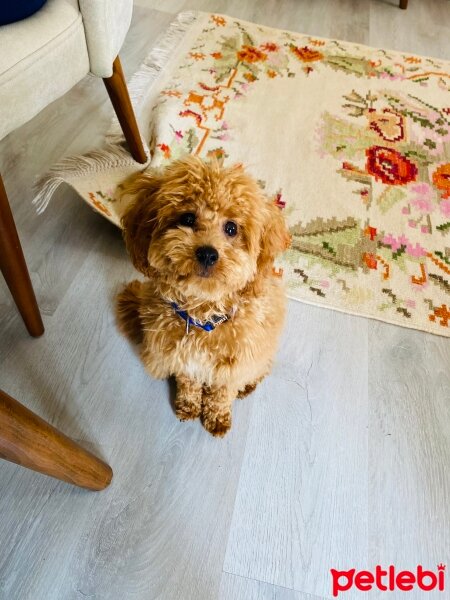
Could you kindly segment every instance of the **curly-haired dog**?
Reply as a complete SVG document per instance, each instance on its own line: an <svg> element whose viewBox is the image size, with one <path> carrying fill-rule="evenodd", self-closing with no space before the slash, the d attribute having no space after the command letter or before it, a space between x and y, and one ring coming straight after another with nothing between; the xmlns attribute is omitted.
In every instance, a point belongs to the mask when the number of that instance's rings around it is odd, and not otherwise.
<svg viewBox="0 0 450 600"><path fill-rule="evenodd" d="M285 314L285 294L279 279L273 275L273 259L288 246L289 236L280 210L264 196L258 185L240 166L225 168L216 163L206 163L195 156L173 162L161 172L141 173L126 183L124 193L134 196L134 202L122 220L126 244L134 265L146 278L145 282L133 281L118 296L117 311L119 326L124 334L140 345L142 360L149 373L156 378L176 377L176 416L182 420L201 418L204 427L215 436L222 436L230 429L232 401L249 394L269 371Z"/></svg>

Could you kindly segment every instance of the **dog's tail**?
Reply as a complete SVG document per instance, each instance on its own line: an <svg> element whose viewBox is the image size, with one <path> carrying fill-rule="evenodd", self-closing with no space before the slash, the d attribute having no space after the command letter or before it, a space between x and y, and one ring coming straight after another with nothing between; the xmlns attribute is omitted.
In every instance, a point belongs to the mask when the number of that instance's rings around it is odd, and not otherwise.
<svg viewBox="0 0 450 600"><path fill-rule="evenodd" d="M121 332L133 342L137 344L141 343L143 339L142 323L140 317L140 291L142 284L138 280L134 280L125 287L122 292L118 294L116 302L116 317L118 326Z"/></svg>

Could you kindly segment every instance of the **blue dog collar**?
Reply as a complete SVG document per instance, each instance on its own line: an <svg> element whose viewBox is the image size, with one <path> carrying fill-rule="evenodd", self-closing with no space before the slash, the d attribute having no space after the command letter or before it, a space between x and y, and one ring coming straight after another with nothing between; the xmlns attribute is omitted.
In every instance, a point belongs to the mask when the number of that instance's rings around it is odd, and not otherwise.
<svg viewBox="0 0 450 600"><path fill-rule="evenodd" d="M186 333L189 333L191 326L196 327L208 332L212 331L219 325L229 320L230 317L226 315L213 315L210 321L202 322L194 319L185 311L180 309L178 305L174 302L171 302L171 305L174 310L186 323Z"/></svg>

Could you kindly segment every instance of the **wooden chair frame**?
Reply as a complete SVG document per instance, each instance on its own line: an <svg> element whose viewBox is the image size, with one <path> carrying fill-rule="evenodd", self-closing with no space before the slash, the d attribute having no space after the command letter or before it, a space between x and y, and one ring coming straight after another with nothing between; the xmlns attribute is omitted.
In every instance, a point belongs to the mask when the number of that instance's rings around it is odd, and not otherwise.
<svg viewBox="0 0 450 600"><path fill-rule="evenodd" d="M89 489L100 490L108 485L113 475L110 467L69 439L5 393L0 390L0 457L27 467ZM41 336L44 332L44 327L34 292L3 181L0 174L0 269L30 335L36 337ZM148 160L144 149L131 103L119 56L114 60L112 76L103 80L134 160L142 164Z"/></svg>

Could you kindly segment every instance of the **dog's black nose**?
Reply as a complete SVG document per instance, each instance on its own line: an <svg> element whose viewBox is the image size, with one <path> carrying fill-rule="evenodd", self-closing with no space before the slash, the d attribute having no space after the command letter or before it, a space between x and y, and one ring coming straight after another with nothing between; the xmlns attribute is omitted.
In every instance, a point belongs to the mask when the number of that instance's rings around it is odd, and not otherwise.
<svg viewBox="0 0 450 600"><path fill-rule="evenodd" d="M210 246L203 246L196 249L196 256L198 261L202 266L206 267L210 267L214 265L217 261L219 257L219 255L216 249Z"/></svg>

